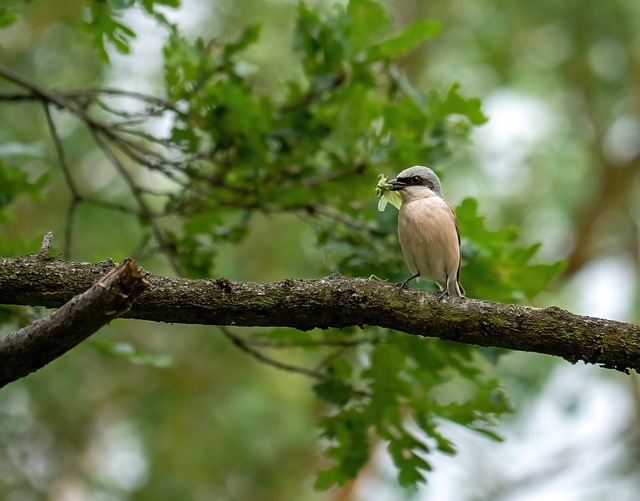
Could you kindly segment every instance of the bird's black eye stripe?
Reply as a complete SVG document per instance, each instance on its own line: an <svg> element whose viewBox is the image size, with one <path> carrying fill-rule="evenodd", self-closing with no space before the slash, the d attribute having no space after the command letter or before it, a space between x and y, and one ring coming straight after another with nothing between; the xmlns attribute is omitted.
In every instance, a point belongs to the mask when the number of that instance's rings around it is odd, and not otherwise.
<svg viewBox="0 0 640 501"><path fill-rule="evenodd" d="M435 186L433 182L429 179L416 175L409 177L398 178L398 180L403 182L405 185L420 186L424 186L430 189L435 191Z"/></svg>

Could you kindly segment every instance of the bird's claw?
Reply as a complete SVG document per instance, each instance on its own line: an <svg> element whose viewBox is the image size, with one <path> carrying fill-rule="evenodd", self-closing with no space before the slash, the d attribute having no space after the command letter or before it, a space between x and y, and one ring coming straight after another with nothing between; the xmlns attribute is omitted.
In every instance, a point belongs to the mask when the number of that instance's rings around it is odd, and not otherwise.
<svg viewBox="0 0 640 501"><path fill-rule="evenodd" d="M397 288L402 291L408 289L408 280L406 280L402 282L397 284L396 285Z"/></svg>

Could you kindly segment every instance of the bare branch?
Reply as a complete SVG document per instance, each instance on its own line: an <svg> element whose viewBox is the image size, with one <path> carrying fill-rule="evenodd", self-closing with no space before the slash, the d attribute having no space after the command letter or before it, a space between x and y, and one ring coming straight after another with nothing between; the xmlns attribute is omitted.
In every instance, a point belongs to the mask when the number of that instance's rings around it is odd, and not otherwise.
<svg viewBox="0 0 640 501"><path fill-rule="evenodd" d="M127 260L110 271L94 285L84 292L74 297L50 316L36 321L24 328L10 334L0 340L0 387L37 370L68 351L112 320L128 310L136 297L140 295L148 284L137 265L132 260ZM32 265L49 262L31 258Z"/></svg>
<svg viewBox="0 0 640 501"><path fill-rule="evenodd" d="M25 94L11 93L0 95L0 99L13 100L36 100L42 103L46 120L64 177L72 195L72 199L66 215L65 238L64 250L66 255L70 256L73 220L79 203L84 202L134 214L147 222L159 247L177 274L183 274L182 266L174 248L156 221L156 217L144 199L144 194L148 192L136 184L133 178L127 171L112 146L141 166L160 172L179 185L184 186L188 183L179 177L179 171L186 168L185 160L173 162L154 152L152 148L137 144L133 139L138 139L166 148L165 142L143 132L128 128L131 124L131 114L109 109L111 113L121 120L112 122L99 120L91 112L90 105L100 100L89 91L63 92L48 91L9 69L0 65L0 77L24 89ZM73 115L88 126L96 143L129 187L140 210L135 211L116 204L110 205L106 202L97 201L81 194L71 172L64 148L51 113L52 107L63 110ZM181 113L175 107L158 98L112 89L105 89L99 94L133 98L145 103L147 107L162 108L174 113ZM157 116L159 111L154 109L143 116Z"/></svg>
<svg viewBox="0 0 640 501"><path fill-rule="evenodd" d="M53 232L48 231L43 238L40 249L36 255L38 258L46 260L47 259L54 259L50 254L50 250L51 244L53 237Z"/></svg>
<svg viewBox="0 0 640 501"><path fill-rule="evenodd" d="M184 112L181 110L173 103L164 99L137 92L124 89L108 88L90 88L67 92L67 96L80 97L86 99L92 99L98 95L121 97L126 97L145 102L153 106L163 109L169 110L180 115L184 115Z"/></svg>
<svg viewBox="0 0 640 501"><path fill-rule="evenodd" d="M91 130L94 140L107 158L126 182L139 207L141 212L145 219L149 224L154 236L170 263L174 271L179 275L184 274L181 264L173 248L166 239L161 229L156 222L154 215L144 199L141 191L130 174L122 163L106 142L100 135L99 131L92 127Z"/></svg>
<svg viewBox="0 0 640 501"><path fill-rule="evenodd" d="M246 345L276 349L304 348L325 347L342 347L346 348L369 344L375 344L383 342L383 340L376 338L346 340L334 339L319 339L279 340L275 340L252 336L244 338Z"/></svg>
<svg viewBox="0 0 640 501"><path fill-rule="evenodd" d="M319 203L310 203L305 208L308 213L312 214L316 213L351 227L357 230L369 232L375 234L384 234L384 233L377 224L364 220L359 220L350 216L346 213Z"/></svg>
<svg viewBox="0 0 640 501"><path fill-rule="evenodd" d="M316 379L323 379L324 375L318 370L312 370L304 367L287 364L279 361L267 356L260 351L250 346L243 337L235 334L229 329L223 326L219 326L219 328L223 334L233 342L237 347L257 360L275 368L304 375Z"/></svg>
<svg viewBox="0 0 640 501"><path fill-rule="evenodd" d="M247 338L236 334L232 332L226 327L218 326L222 333L227 337L241 350L260 362L277 369L306 376L318 380L327 380L331 378L325 369L332 360L340 356L352 346L342 347L335 350L327 356L322 359L315 369L308 369L304 367L288 364L274 359L266 355L262 352L254 348L247 342ZM372 393L348 386L353 395L360 397L370 397Z"/></svg>
<svg viewBox="0 0 640 501"><path fill-rule="evenodd" d="M72 195L72 199L69 207L67 213L65 228L64 247L64 252L67 257L71 256L73 222L78 202L82 200L81 196L74 179L71 173L71 169L66 156L65 150L52 117L49 103L43 102L43 108L49 132L53 141L57 156L67 184Z"/></svg>

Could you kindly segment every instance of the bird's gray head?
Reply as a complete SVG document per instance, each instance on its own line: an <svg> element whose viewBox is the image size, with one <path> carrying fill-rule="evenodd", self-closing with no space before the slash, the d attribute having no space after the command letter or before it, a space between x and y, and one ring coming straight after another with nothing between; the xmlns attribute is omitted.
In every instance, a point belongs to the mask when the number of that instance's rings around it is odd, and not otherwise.
<svg viewBox="0 0 640 501"><path fill-rule="evenodd" d="M393 186L392 191L398 191L402 198L406 201L410 199L420 198L424 198L435 195L443 198L442 188L438 177L430 168L422 166L414 166L401 171L396 178L389 181Z"/></svg>

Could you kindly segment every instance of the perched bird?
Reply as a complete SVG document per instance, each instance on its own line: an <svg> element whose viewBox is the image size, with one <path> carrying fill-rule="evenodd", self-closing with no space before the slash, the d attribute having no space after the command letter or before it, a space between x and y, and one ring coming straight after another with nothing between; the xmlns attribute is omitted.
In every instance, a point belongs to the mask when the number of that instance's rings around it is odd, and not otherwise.
<svg viewBox="0 0 640 501"><path fill-rule="evenodd" d="M436 174L429 168L422 166L414 166L400 172L396 178L389 181L392 186L391 190L398 192L402 200L398 218L398 234L405 261L413 275L399 285L404 289L411 280L418 277L434 281L441 289L441 296L449 295L462 298L466 293L459 282L459 274L461 258L459 228L453 207L444 199L440 182Z"/></svg>

